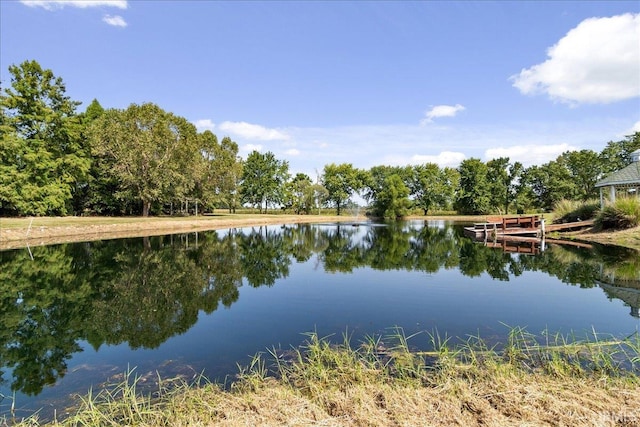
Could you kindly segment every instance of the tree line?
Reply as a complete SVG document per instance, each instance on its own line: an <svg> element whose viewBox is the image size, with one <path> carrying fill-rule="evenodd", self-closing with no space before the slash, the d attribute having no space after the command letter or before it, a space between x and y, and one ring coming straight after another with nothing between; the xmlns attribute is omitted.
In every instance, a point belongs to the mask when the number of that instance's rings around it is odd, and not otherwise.
<svg viewBox="0 0 640 427"><path fill-rule="evenodd" d="M426 214L435 210L454 210L463 214L509 213L552 208L561 199L587 200L596 196L595 182L605 175L630 164L630 153L640 147L640 131L619 141L610 141L600 153L590 150L568 151L544 165L526 167L505 157L484 162L476 158L465 159L458 168L442 167L433 163L405 166L375 166L367 170L355 168L351 163L325 165L316 182L304 173L291 174L287 161L277 159L273 153L253 151L243 160L239 155L238 144L226 135L221 140L211 131L198 132L192 123L151 103L131 104L127 109L104 109L95 98L83 112L76 111L80 103L67 97L64 81L32 59L9 67L12 82L0 92L0 216L53 215L130 215L173 214L195 204L202 211L227 208L231 213L242 206L251 206L265 212L270 208L309 214L322 207L334 207L339 215L353 203L352 198L356 193L367 201L371 214L383 217L400 217L412 212Z"/></svg>

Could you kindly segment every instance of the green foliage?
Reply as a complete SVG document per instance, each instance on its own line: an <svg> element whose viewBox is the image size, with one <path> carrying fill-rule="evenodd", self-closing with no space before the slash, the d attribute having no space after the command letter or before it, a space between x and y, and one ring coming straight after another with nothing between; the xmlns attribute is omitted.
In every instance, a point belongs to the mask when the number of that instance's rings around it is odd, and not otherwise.
<svg viewBox="0 0 640 427"><path fill-rule="evenodd" d="M25 61L18 66L10 65L11 85L0 96L0 213L18 215L45 215L66 214L71 208L71 201L78 184L85 179L90 166L90 158L81 136L81 122L75 111L78 104L65 95L65 86L61 78L55 77L51 70L44 69L35 61Z"/></svg>
<svg viewBox="0 0 640 427"><path fill-rule="evenodd" d="M623 197L621 198L617 198L614 204L605 206L597 216L595 222L596 226L602 229L623 229L635 227L640 225L640 197Z"/></svg>
<svg viewBox="0 0 640 427"><path fill-rule="evenodd" d="M381 191L377 195L376 199L373 206L375 215L386 218L400 218L407 215L411 203L408 198L409 194L409 190L398 175L394 174L385 178Z"/></svg>
<svg viewBox="0 0 640 427"><path fill-rule="evenodd" d="M295 214L310 214L313 210L317 210L325 202L327 195L326 189L321 184L314 184L309 176L299 172L293 179L285 185L285 201L283 204L286 209L292 209Z"/></svg>
<svg viewBox="0 0 640 427"><path fill-rule="evenodd" d="M618 141L609 141L606 146L599 155L599 162L602 166L602 171L606 174L622 169L631 163L631 158L630 154L636 150L640 149L640 132L636 132L632 135L627 136L624 140Z"/></svg>
<svg viewBox="0 0 640 427"><path fill-rule="evenodd" d="M328 193L326 200L336 206L338 215L340 215L342 209L352 195L364 188L366 182L368 178L366 173L353 167L352 164L343 164L337 165L333 163L324 167L322 182Z"/></svg>
<svg viewBox="0 0 640 427"><path fill-rule="evenodd" d="M423 214L427 215L429 210L450 208L453 204L455 193L459 183L459 174L457 170L450 168L441 169L437 164L431 163L410 167L408 171L408 186L414 202L414 206L422 210Z"/></svg>
<svg viewBox="0 0 640 427"><path fill-rule="evenodd" d="M492 211L491 204L491 196L488 178L488 166L480 160L475 158L471 158L463 161L458 169L460 176L460 185L459 192L455 207L461 214L485 214Z"/></svg>
<svg viewBox="0 0 640 427"><path fill-rule="evenodd" d="M596 182L602 178L602 168L598 154L591 150L581 150L579 151L571 151L563 153L561 157L564 161L569 172L571 181L575 184L576 196L579 200L585 201L589 199L597 197L597 190L595 187Z"/></svg>
<svg viewBox="0 0 640 427"><path fill-rule="evenodd" d="M94 121L89 132L93 154L104 158L112 167L112 173L117 177L124 192L119 192L118 197L124 197L128 192L142 202L142 215L149 216L152 202L168 202L174 200L180 200L190 194L196 180L194 175L199 168L193 168L193 164L201 158L195 127L185 119L166 112L154 104L148 103L140 105L133 104L125 110L107 110L99 118Z"/></svg>
<svg viewBox="0 0 640 427"><path fill-rule="evenodd" d="M289 179L288 162L277 160L272 152L268 152L264 154L254 150L249 155L244 165L240 190L243 203L248 203L259 208L261 212L264 205L265 214L270 205L275 205L281 203L284 197L284 184Z"/></svg>
<svg viewBox="0 0 640 427"><path fill-rule="evenodd" d="M556 203L553 210L554 216L554 222L564 223L565 222L569 222L582 221L594 218L600 209L600 203L596 200L594 200L583 202L568 200L564 199Z"/></svg>

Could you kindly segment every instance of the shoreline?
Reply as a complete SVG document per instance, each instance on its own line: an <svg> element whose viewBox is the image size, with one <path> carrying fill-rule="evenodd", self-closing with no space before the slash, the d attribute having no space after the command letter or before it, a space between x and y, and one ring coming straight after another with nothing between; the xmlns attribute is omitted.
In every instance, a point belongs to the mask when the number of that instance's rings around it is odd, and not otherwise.
<svg viewBox="0 0 640 427"><path fill-rule="evenodd" d="M29 228L29 219L12 219L12 227L5 227L2 223L4 219L0 219L0 250L18 249L26 247L100 240L154 236L168 234L226 229L232 228L295 223L330 222L345 222L354 221L354 217L332 216L253 214L221 214L219 215L192 217L151 217L147 218L137 217L113 217L68 217L58 218L60 222L68 222L63 225L46 225L47 221L56 224L55 219L42 219ZM15 224L16 221L24 221L25 225Z"/></svg>
<svg viewBox="0 0 640 427"><path fill-rule="evenodd" d="M348 222L368 220L363 216L311 215L281 214L225 214L190 217L48 217L26 218L0 218L0 250L6 250L37 246L111 239L140 237L189 232L206 231L241 227L301 223ZM485 219L479 216L433 216L423 217L413 216L406 219L465 221L476 221Z"/></svg>
<svg viewBox="0 0 640 427"><path fill-rule="evenodd" d="M101 240L142 237L179 233L204 231L243 227L284 224L364 221L367 217L357 216L273 214L231 214L221 213L194 217L48 217L26 218L0 218L0 251L30 247ZM630 230L595 232L591 230L576 232L558 233L561 239L620 246L640 251L640 226ZM408 216L407 220L478 222L485 220L487 216L449 215L434 215L432 216Z"/></svg>

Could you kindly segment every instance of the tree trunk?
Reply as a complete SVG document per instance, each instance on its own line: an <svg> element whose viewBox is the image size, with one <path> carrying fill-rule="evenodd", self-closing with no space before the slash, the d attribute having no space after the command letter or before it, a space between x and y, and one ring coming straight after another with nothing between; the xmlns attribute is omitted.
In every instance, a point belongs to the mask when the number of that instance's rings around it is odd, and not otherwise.
<svg viewBox="0 0 640 427"><path fill-rule="evenodd" d="M143 209L142 216L144 217L148 217L149 215L151 204L151 203L152 202L143 200Z"/></svg>

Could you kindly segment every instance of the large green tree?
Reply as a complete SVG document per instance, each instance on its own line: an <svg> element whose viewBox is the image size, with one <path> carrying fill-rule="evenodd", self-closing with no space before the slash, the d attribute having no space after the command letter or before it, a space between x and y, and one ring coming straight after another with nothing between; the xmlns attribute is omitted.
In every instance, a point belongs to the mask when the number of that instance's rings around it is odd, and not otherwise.
<svg viewBox="0 0 640 427"><path fill-rule="evenodd" d="M129 191L142 203L142 216L149 216L152 203L179 200L189 195L195 183L193 163L201 158L195 126L183 118L170 114L151 102L140 105L133 104L125 110L109 109L93 123L90 132L90 137L93 153L110 159L113 163L112 171L119 179L124 190Z"/></svg>
<svg viewBox="0 0 640 427"><path fill-rule="evenodd" d="M404 183L401 177L396 174L391 174L385 178L383 187L377 196L374 206L374 213L379 216L386 218L400 218L408 214L411 203L408 197L410 193L409 189Z"/></svg>
<svg viewBox="0 0 640 427"><path fill-rule="evenodd" d="M510 158L500 157L502 158L493 159L487 162L487 177L491 195L491 206L495 207L499 211L508 214L510 205L516 200L521 191L520 180L523 170L522 164L518 162L510 163Z"/></svg>
<svg viewBox="0 0 640 427"><path fill-rule="evenodd" d="M72 207L72 199L79 183L85 179L90 166L90 159L81 135L81 122L75 111L79 103L71 100L66 94L66 88L61 78L55 76L51 70L42 68L37 61L26 61L18 66L10 65L11 85L0 94L0 214L37 215L66 214Z"/></svg>
<svg viewBox="0 0 640 427"><path fill-rule="evenodd" d="M288 162L276 159L274 154L270 152L263 154L255 150L248 155L243 167L242 182L240 186L240 191L243 203L248 203L259 208L261 213L263 206L265 214L269 205L280 204L283 200L284 183L289 179Z"/></svg>
<svg viewBox="0 0 640 427"><path fill-rule="evenodd" d="M235 209L240 206L239 189L240 181L242 177L243 165L241 158L238 155L238 145L227 136L225 136L220 143L214 157L215 179L218 197L218 205L227 207L230 212L235 212Z"/></svg>
<svg viewBox="0 0 640 427"><path fill-rule="evenodd" d="M636 150L640 149L640 132L635 132L634 134L628 135L625 139L618 141L610 141L599 155L603 173L606 174L622 169L631 163L631 158L630 154Z"/></svg>
<svg viewBox="0 0 640 427"><path fill-rule="evenodd" d="M456 189L458 185L457 170L450 168L441 168L435 162L411 167L410 172L409 188L414 201L414 206L421 209L426 216L428 211L435 208L445 209L450 207Z"/></svg>
<svg viewBox="0 0 640 427"><path fill-rule="evenodd" d="M463 161L458 169L460 174L460 185L456 208L461 214L485 214L491 212L491 198L489 182L487 178L488 170L487 165L477 158L470 158Z"/></svg>
<svg viewBox="0 0 640 427"><path fill-rule="evenodd" d="M576 197L584 201L597 197L597 191L595 187L596 182L602 177L602 167L598 153L591 150L584 149L579 151L570 151L563 153L561 157L569 172L570 178L575 185L576 193Z"/></svg>
<svg viewBox="0 0 640 427"><path fill-rule="evenodd" d="M557 202L563 199L574 199L577 193L576 186L571 177L569 170L565 164L565 160L560 156L557 160L546 163L540 166L530 166L523 174L523 179L535 197L537 207L548 211L552 210Z"/></svg>
<svg viewBox="0 0 640 427"><path fill-rule="evenodd" d="M324 167L322 182L328 193L327 200L336 206L337 214L341 215L341 210L353 194L359 191L364 187L365 179L365 173L353 167L353 165L345 163L338 165L332 163Z"/></svg>

